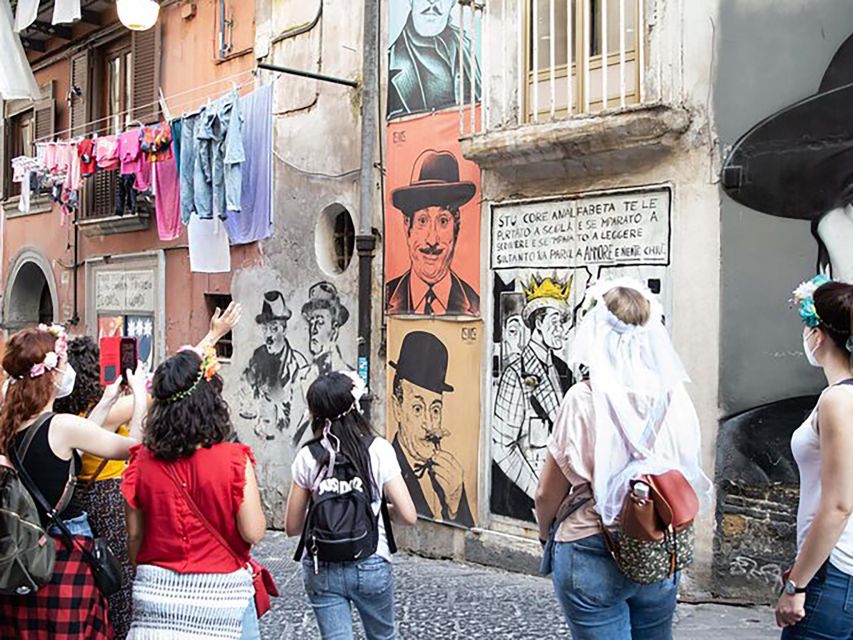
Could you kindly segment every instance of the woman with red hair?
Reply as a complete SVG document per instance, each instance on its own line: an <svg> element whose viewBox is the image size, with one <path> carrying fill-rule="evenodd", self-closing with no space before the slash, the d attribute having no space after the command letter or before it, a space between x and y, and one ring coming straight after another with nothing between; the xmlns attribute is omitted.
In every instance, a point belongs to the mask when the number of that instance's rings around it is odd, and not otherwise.
<svg viewBox="0 0 853 640"><path fill-rule="evenodd" d="M110 459L126 459L135 440L101 428L96 422L73 415L52 413L55 400L71 393L77 375L67 361L67 336L61 327L40 326L17 332L7 343L2 365L9 382L0 413L0 453L8 459L16 459L71 533L74 544L69 544L44 509L37 504L42 527L54 538L57 552L54 574L50 582L29 595L0 595L0 637L27 640L93 639L112 638L106 598L97 586L91 569L84 559L82 548L91 547L92 533L86 512L81 509L75 497L75 477L80 468L80 451ZM129 373L128 380L135 397L140 399L134 420L139 425L145 408L145 376L138 373ZM117 399L119 387L118 383L108 388L97 413L106 415L110 404ZM139 437L138 427L130 432Z"/></svg>

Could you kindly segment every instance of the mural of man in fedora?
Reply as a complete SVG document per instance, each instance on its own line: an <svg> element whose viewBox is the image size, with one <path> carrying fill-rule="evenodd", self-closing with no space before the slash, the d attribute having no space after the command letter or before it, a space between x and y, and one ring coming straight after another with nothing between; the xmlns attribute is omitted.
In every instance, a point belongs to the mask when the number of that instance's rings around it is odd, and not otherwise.
<svg viewBox="0 0 853 640"><path fill-rule="evenodd" d="M534 279L524 291L526 301L521 317L531 337L518 357L501 374L496 394L492 432L492 512L527 521L533 520L534 494L547 449L547 444L562 398L573 383L573 377L567 363L556 355L564 349L566 323L570 315L568 301L572 283L563 284L550 278Z"/></svg>
<svg viewBox="0 0 853 640"><path fill-rule="evenodd" d="M311 383L319 376L333 371L351 371L355 369L344 357L338 344L340 329L349 319L349 311L342 303L336 287L331 283L323 281L311 286L308 293L308 300L301 309L302 316L308 327L308 342L311 361L301 374L301 385L303 397ZM297 447L311 423L307 415L302 418L293 438L293 445Z"/></svg>
<svg viewBox="0 0 853 640"><path fill-rule="evenodd" d="M825 71L816 94L799 101L764 119L743 135L732 148L722 170L721 178L724 189L730 197L747 207L777 217L810 221L812 233L818 244L818 269L837 280L853 282L853 128L850 123L850 115L853 110L853 36L849 36L838 49Z"/></svg>
<svg viewBox="0 0 853 640"><path fill-rule="evenodd" d="M463 468L454 455L443 448L443 440L450 434L443 410L444 393L453 393L454 389L445 379L448 367L448 349L435 335L421 331L412 331L404 337L397 361L388 363L394 370L391 414L397 425L397 432L392 442L405 480L419 515L432 519L455 523L468 527L474 524L466 489Z"/></svg>
<svg viewBox="0 0 853 640"><path fill-rule="evenodd" d="M390 314L453 315L478 315L480 299L477 291L451 270L461 225L460 208L474 197L477 188L473 182L460 180L459 163L453 154L447 151L426 150L416 160L409 185L395 189L392 193L392 204L402 212L410 261L410 270L386 283L386 311Z"/></svg>
<svg viewBox="0 0 853 640"><path fill-rule="evenodd" d="M287 326L292 314L286 303L284 296L281 291L269 291L264 294L261 312L255 318L257 324L261 327L264 343L256 349L242 375L243 386L240 413L241 417L255 421L255 432L261 438L271 440L279 433L287 431L290 427L294 384L298 383L303 371L309 365L305 356L292 348L287 337Z"/></svg>
<svg viewBox="0 0 853 640"><path fill-rule="evenodd" d="M473 77L475 101L479 102L481 87L480 68L467 33L462 41L462 56L459 55L460 41L459 27L453 23L452 12L457 0L391 0L392 11L402 13L408 10L408 16L404 27L389 49L389 72L387 114L389 120L411 114L441 110L459 104L460 75L464 74L465 102L469 104Z"/></svg>

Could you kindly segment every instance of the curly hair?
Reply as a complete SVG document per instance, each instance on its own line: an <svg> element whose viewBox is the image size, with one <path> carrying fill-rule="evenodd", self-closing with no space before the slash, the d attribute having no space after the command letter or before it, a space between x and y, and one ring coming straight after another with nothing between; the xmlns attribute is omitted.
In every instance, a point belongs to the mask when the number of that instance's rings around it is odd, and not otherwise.
<svg viewBox="0 0 853 640"><path fill-rule="evenodd" d="M158 458L164 460L174 460L191 456L199 447L207 448L230 439L233 431L228 404L222 396L223 381L218 374L208 381L202 380L188 396L175 401L173 397L192 388L198 378L202 361L201 357L193 351L182 351L161 363L155 371L152 385L153 403L145 419L145 434L142 443Z"/></svg>
<svg viewBox="0 0 853 640"><path fill-rule="evenodd" d="M86 415L96 405L103 395L103 389L100 384L100 374L99 347L96 341L88 336L80 336L69 341L67 358L69 363L76 372L76 380L71 396L56 399L53 409L58 413L66 413L76 415Z"/></svg>
<svg viewBox="0 0 853 640"><path fill-rule="evenodd" d="M44 362L46 354L54 350L56 338L52 333L34 328L27 328L13 335L6 345L1 367L11 379L0 412L0 453L6 454L10 443L20 426L27 420L35 417L48 405L55 393L54 378L51 371L34 378L30 377L30 371L33 365Z"/></svg>

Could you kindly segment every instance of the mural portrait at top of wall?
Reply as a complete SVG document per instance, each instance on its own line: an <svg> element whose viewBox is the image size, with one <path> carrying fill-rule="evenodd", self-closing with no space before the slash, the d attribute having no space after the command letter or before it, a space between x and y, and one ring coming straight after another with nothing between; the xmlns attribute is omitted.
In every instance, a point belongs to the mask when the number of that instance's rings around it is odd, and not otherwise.
<svg viewBox="0 0 853 640"><path fill-rule="evenodd" d="M811 221L811 232L817 242L819 270L838 280L853 282L853 143L853 131L849 115L853 109L853 36L849 36L838 49L825 71L815 94L797 102L766 118L743 135L734 145L722 169L722 183L728 195L745 206L772 216Z"/></svg>
<svg viewBox="0 0 853 640"><path fill-rule="evenodd" d="M432 316L457 315L477 316L480 312L480 212L479 195L480 173L477 165L463 159L457 138L458 118L451 112L390 124L388 130L387 197L385 219L386 312L391 315L410 314Z"/></svg>
<svg viewBox="0 0 853 640"><path fill-rule="evenodd" d="M436 321L410 321L391 318L388 328L388 371L387 433L395 450L408 488L420 517L470 527L476 523L480 408L480 375L482 322L451 323Z"/></svg>
<svg viewBox="0 0 853 640"><path fill-rule="evenodd" d="M479 23L472 25L469 11L464 12L465 22L460 56L460 28L462 11L456 0L390 0L389 25L389 66L387 116L388 120L414 114L441 110L463 103L470 104L472 87L476 103L480 101L481 83L479 60ZM464 82L464 100L460 100L460 82Z"/></svg>

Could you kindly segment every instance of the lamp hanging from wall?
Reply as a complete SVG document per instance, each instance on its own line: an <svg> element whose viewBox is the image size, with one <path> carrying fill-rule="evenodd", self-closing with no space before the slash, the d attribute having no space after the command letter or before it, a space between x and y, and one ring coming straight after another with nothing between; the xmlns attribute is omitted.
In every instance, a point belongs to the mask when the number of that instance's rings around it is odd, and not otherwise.
<svg viewBox="0 0 853 640"><path fill-rule="evenodd" d="M157 20L159 14L160 6L156 0L117 0L117 4L118 16L121 22L130 30L141 31L147 30L154 26Z"/></svg>

